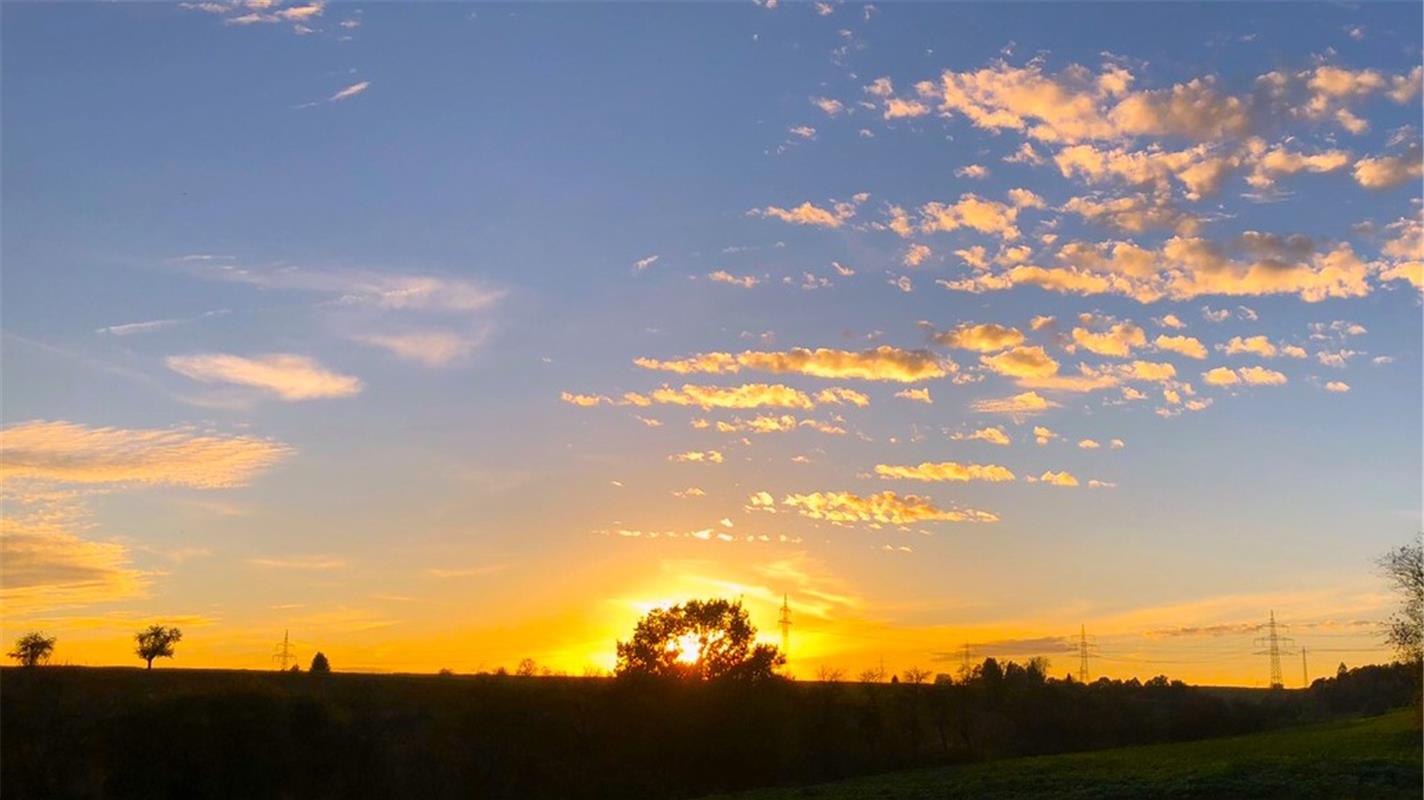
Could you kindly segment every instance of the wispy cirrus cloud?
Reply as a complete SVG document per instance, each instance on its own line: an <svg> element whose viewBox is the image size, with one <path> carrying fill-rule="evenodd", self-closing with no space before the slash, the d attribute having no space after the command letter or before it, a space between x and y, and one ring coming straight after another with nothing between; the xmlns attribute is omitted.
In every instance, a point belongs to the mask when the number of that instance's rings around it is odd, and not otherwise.
<svg viewBox="0 0 1424 800"><path fill-rule="evenodd" d="M477 349L486 337L482 334L473 336L447 331L429 330L382 334L364 334L353 337L355 341L383 349L402 359L415 362L430 367L443 367L466 357Z"/></svg>
<svg viewBox="0 0 1424 800"><path fill-rule="evenodd" d="M95 334L115 336L127 336L152 332L229 314L231 310L219 309L188 317L156 319L138 322L113 325L99 328L95 330Z"/></svg>
<svg viewBox="0 0 1424 800"><path fill-rule="evenodd" d="M296 291L325 295L329 302L345 306L366 307L388 310L445 313L467 313L487 311L507 295L506 291L475 280L445 276L356 269L332 269L297 267L249 267L238 264L200 262L183 266L189 273L198 277L242 283L269 291Z"/></svg>
<svg viewBox="0 0 1424 800"><path fill-rule="evenodd" d="M210 384L228 384L251 388L289 402L346 397L358 394L364 388L358 378L329 370L311 357L286 353L277 353L248 357L219 353L167 357L164 362L171 370L197 381Z"/></svg>
<svg viewBox="0 0 1424 800"><path fill-rule="evenodd" d="M370 81L363 80L349 85L335 92L327 98L327 102L339 102L347 100L363 93L371 86Z"/></svg>
<svg viewBox="0 0 1424 800"><path fill-rule="evenodd" d="M189 428L149 429L96 428L63 421L35 421L12 426L0 431L0 475L8 480L23 479L66 484L129 484L172 485L199 488L221 488L242 485L294 452L290 446L264 438L204 434Z"/></svg>
<svg viewBox="0 0 1424 800"><path fill-rule="evenodd" d="M8 512L0 522L0 597L9 616L22 616L55 608L121 601L144 596L152 576L133 567L128 548L119 543L83 539L55 524L18 519Z"/></svg>
<svg viewBox="0 0 1424 800"><path fill-rule="evenodd" d="M291 556L258 557L248 559L248 563L254 566L268 569L323 572L343 569L348 566L348 562L344 559L338 557L323 555L295 555Z"/></svg>

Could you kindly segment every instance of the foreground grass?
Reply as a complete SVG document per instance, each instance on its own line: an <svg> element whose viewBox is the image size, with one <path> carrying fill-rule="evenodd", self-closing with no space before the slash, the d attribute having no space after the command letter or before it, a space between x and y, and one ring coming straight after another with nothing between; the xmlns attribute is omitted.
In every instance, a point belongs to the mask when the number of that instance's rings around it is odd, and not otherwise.
<svg viewBox="0 0 1424 800"><path fill-rule="evenodd" d="M1246 736L1054 756L1012 759L955 767L912 770L807 787L766 789L725 796L726 800L764 800L874 798L878 800L1052 798L1056 800L1111 800L1134 798L1420 798L1424 769L1420 733L1409 710L1376 717L1338 721Z"/></svg>

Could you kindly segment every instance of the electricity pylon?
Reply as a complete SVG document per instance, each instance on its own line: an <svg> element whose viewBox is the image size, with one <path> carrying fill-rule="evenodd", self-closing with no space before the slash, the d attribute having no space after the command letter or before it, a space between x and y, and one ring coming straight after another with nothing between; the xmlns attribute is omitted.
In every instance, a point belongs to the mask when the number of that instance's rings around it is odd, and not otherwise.
<svg viewBox="0 0 1424 800"><path fill-rule="evenodd" d="M1086 634L1085 625L1080 625L1080 633L1078 645L1079 661L1078 678L1081 684L1088 684L1090 676L1089 664L1090 652L1090 641Z"/></svg>
<svg viewBox="0 0 1424 800"><path fill-rule="evenodd" d="M1270 677L1270 689L1283 689L1283 680L1281 663L1280 659L1283 645L1288 649L1284 652L1289 653L1289 646L1293 644L1293 640L1279 635L1277 623L1272 609L1267 627L1268 633L1266 637L1260 637L1255 640L1256 646L1265 648L1254 653L1258 655L1269 655Z"/></svg>
<svg viewBox="0 0 1424 800"><path fill-rule="evenodd" d="M784 593L783 600L783 605L780 611L779 623L781 635L781 651L783 656L789 660L789 650L790 632L792 623L788 597Z"/></svg>
<svg viewBox="0 0 1424 800"><path fill-rule="evenodd" d="M285 672L288 668L289 663L294 663L296 658L290 643L289 636L289 631L284 631L284 636L283 640L272 657L274 660L278 661L280 670Z"/></svg>

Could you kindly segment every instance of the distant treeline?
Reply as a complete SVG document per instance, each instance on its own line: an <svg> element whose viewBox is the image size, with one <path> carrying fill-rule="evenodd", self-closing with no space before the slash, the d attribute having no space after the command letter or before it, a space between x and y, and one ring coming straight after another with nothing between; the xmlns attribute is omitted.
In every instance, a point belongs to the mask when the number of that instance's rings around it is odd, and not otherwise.
<svg viewBox="0 0 1424 800"><path fill-rule="evenodd" d="M498 676L400 676L53 668L4 670L0 739L0 793L9 798L115 797L354 798L360 797L479 798L674 798L760 785L805 783L910 766L1229 735L1333 716L1378 712L1408 704L1417 694L1418 665L1370 666L1318 681L1307 691L1213 691L1166 680L1076 682L1046 678L1037 668L988 661L962 681L879 683L692 681Z"/></svg>

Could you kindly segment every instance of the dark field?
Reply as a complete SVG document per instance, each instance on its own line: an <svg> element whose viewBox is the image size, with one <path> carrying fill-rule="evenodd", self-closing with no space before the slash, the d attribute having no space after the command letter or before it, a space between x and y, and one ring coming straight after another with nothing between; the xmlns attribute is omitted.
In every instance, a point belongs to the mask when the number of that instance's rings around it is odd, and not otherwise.
<svg viewBox="0 0 1424 800"><path fill-rule="evenodd" d="M1415 716L1406 710L1380 716L1309 725L1253 735L1045 757L1004 759L990 763L909 771L800 788L763 790L722 796L721 800L843 800L874 797L886 800L926 800L936 798L1095 800L1125 800L1150 797L1191 798L1419 798L1424 777L1424 750Z"/></svg>
<svg viewBox="0 0 1424 800"><path fill-rule="evenodd" d="M1396 730L1342 726L1260 739L1262 760L1239 763L1240 747L1217 740L1174 751L1151 749L1098 754L1088 758L1003 762L1059 771L1077 784L1057 787L1038 770L967 762L1251 733L1400 706L1414 696L1413 674L1405 667L1369 667L1296 692L1216 692L1163 681L1080 684L1050 680L1012 665L992 678L951 685L692 682L478 676L325 675L235 671L50 668L0 670L0 794L7 798L192 797L275 798L419 797L424 798L677 798L762 787L807 785L911 768L964 764L965 769L907 773L876 782L803 790L827 797L872 796L1029 796L1040 789L1057 797L1171 796L1199 783L1174 765L1188 753L1213 781L1257 780L1268 789L1300 776L1343 792L1301 796L1394 796L1400 785L1402 764L1410 767L1418 789L1417 740L1412 763L1399 760ZM1321 758L1308 757L1291 742L1312 746ZM1160 794L1150 780L1167 780Z"/></svg>

